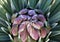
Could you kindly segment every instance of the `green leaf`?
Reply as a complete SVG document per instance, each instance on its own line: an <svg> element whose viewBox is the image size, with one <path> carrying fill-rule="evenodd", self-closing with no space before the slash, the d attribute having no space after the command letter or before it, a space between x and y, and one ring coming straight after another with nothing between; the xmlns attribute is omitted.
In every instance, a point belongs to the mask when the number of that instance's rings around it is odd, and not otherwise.
<svg viewBox="0 0 60 42"><path fill-rule="evenodd" d="M16 11L19 11L19 7L18 0L12 0L12 2L16 9Z"/></svg>
<svg viewBox="0 0 60 42"><path fill-rule="evenodd" d="M60 12L59 12L54 15L55 16L50 17L49 22L51 23L54 22L52 23L60 21Z"/></svg>
<svg viewBox="0 0 60 42"><path fill-rule="evenodd" d="M13 12L20 11L22 9L27 7L27 2L28 4L27 0L10 0L11 4L11 7Z"/></svg>
<svg viewBox="0 0 60 42"><path fill-rule="evenodd" d="M50 35L50 39L56 41L54 40L59 41L60 41L59 37L60 39L60 25L58 25L54 28L52 28L51 32L52 30L52 34Z"/></svg>
<svg viewBox="0 0 60 42"><path fill-rule="evenodd" d="M13 14L16 9L12 1L13 0L10 0L11 7Z"/></svg>
<svg viewBox="0 0 60 42"><path fill-rule="evenodd" d="M0 13L0 17L6 20L7 20L5 16L4 15Z"/></svg>
<svg viewBox="0 0 60 42"><path fill-rule="evenodd" d="M55 35L60 35L60 31L52 31L52 33L50 37L57 36Z"/></svg>
<svg viewBox="0 0 60 42"><path fill-rule="evenodd" d="M39 5L39 9L41 9L42 10L47 0L41 0L41 3Z"/></svg>
<svg viewBox="0 0 60 42"><path fill-rule="evenodd" d="M19 8L20 10L27 7L28 1L29 0L20 0L18 1L19 5Z"/></svg>
<svg viewBox="0 0 60 42"><path fill-rule="evenodd" d="M39 0L28 0L28 3L29 7L34 9L36 6Z"/></svg>
<svg viewBox="0 0 60 42"><path fill-rule="evenodd" d="M50 41L51 40L55 41L60 42L60 35L55 35L57 36L50 37Z"/></svg>
<svg viewBox="0 0 60 42"><path fill-rule="evenodd" d="M7 25L4 19L0 17L0 25L4 25L2 26L7 27Z"/></svg>
<svg viewBox="0 0 60 42"><path fill-rule="evenodd" d="M42 38L40 37L38 41L39 42L43 42Z"/></svg>
<svg viewBox="0 0 60 42"><path fill-rule="evenodd" d="M4 9L9 13L12 14L11 8L8 3L3 0L4 4L1 4ZM8 9L8 7L9 7L9 8Z"/></svg>
<svg viewBox="0 0 60 42"><path fill-rule="evenodd" d="M11 7L11 5L10 0L6 0L9 6Z"/></svg>
<svg viewBox="0 0 60 42"><path fill-rule="evenodd" d="M60 41L51 40L48 42L58 42Z"/></svg>
<svg viewBox="0 0 60 42"><path fill-rule="evenodd" d="M59 3L51 14L53 14L53 15L59 11L60 11L60 3Z"/></svg>
<svg viewBox="0 0 60 42"><path fill-rule="evenodd" d="M54 13L57 13L60 9L60 0L55 0L55 2L52 6L50 10L51 12L50 17L54 15L56 14Z"/></svg>
<svg viewBox="0 0 60 42"><path fill-rule="evenodd" d="M28 0L24 0L24 7L25 9L28 5Z"/></svg>
<svg viewBox="0 0 60 42"><path fill-rule="evenodd" d="M60 25L59 25L55 26L55 27L50 30L52 31L60 31Z"/></svg>
<svg viewBox="0 0 60 42"><path fill-rule="evenodd" d="M10 41L10 39L8 35L2 32L2 34L0 31L0 41L7 41L5 42Z"/></svg>
<svg viewBox="0 0 60 42"><path fill-rule="evenodd" d="M37 9L40 9L41 3L42 0L39 0L39 1L36 6Z"/></svg>
<svg viewBox="0 0 60 42"><path fill-rule="evenodd" d="M7 20L6 16L5 15L6 12L5 11L1 6L0 9L0 17L6 20Z"/></svg>
<svg viewBox="0 0 60 42"><path fill-rule="evenodd" d="M49 9L49 7L51 4L52 0L47 0L43 8L41 9L45 12L48 7Z"/></svg>
<svg viewBox="0 0 60 42"><path fill-rule="evenodd" d="M8 35L1 30L1 27L0 30L0 40L1 42L5 41L7 41L5 42L10 41L10 39Z"/></svg>
<svg viewBox="0 0 60 42"><path fill-rule="evenodd" d="M11 19L11 15L8 13L5 14L8 22L10 22Z"/></svg>

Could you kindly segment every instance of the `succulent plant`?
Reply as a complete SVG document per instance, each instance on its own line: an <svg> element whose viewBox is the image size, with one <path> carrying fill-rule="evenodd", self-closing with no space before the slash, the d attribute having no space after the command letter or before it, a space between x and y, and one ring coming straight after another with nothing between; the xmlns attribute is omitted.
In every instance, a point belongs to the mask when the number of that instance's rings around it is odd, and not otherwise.
<svg viewBox="0 0 60 42"><path fill-rule="evenodd" d="M17 13L19 13L19 16L18 16L15 19L14 18L12 23L12 28L11 31L13 36L17 36L17 35L21 37L22 40L22 42L26 42L28 36L31 36L32 39L37 40L41 37L41 38L45 38L47 34L47 30L45 30L46 28L44 28L44 23L46 20L43 14L39 14L35 12L35 10L23 9ZM28 19L30 17L30 20ZM17 34L20 34L20 35ZM14 26L14 25L16 25ZM45 31L43 32L43 31ZM46 32L44 33L44 32ZM21 36L21 35L23 35ZM22 37L22 36L24 36ZM17 25L18 25L18 26ZM18 32L18 33L17 33ZM23 33L24 33L24 34Z"/></svg>
<svg viewBox="0 0 60 42"><path fill-rule="evenodd" d="M0 42L59 42L60 41L59 37L60 39L60 28L59 30L60 26L60 8L59 10L60 6L59 3L60 5L60 0L0 0L0 7L1 5L0 10L0 34L1 32L0 37Z"/></svg>

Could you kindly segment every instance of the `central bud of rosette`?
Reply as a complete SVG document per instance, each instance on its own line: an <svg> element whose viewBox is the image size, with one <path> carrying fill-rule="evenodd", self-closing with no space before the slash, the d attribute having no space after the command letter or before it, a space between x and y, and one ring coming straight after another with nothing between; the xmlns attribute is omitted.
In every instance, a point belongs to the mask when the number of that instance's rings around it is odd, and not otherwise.
<svg viewBox="0 0 60 42"><path fill-rule="evenodd" d="M43 11L41 11L37 9L33 10L29 9L22 9L19 13L18 11L18 15L15 19L14 17L12 24L13 22L11 32L13 36L20 36L20 37L22 41L23 42L25 42L27 39L29 35L32 39L37 40L41 37L41 38L45 38L45 37L47 34L46 28L44 28L44 23L46 20L42 12Z"/></svg>

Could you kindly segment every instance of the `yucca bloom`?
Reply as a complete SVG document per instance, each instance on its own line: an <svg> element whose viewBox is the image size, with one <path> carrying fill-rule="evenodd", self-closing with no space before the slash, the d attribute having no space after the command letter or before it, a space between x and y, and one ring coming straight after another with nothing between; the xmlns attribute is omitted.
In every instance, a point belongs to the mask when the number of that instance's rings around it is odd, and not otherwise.
<svg viewBox="0 0 60 42"><path fill-rule="evenodd" d="M60 28L59 30L60 26L60 8L59 10L60 6L60 0L0 0L0 7L1 5L0 10L0 28L1 26L0 31L0 42L6 42L4 41L8 42L10 41L13 42L59 42L60 41L59 37L60 39Z"/></svg>
<svg viewBox="0 0 60 42"><path fill-rule="evenodd" d="M22 9L19 13L18 11L19 15L16 19L15 18L13 23L12 30L13 31L11 31L13 35L13 36L17 36L19 34L20 34L19 37L20 36L22 41L25 42L26 42L28 36L31 36L32 39L37 40L41 37L41 38L45 38L47 34L47 30L44 26L44 21L45 23L46 19L42 13L41 14L39 13L38 15L38 12L34 10L24 9ZM17 28L13 28L14 25L18 25L18 28L16 29ZM16 30L18 29L18 31ZM16 33L18 32L18 34ZM36 14L36 12L37 12L37 13ZM30 18L30 19L29 20L29 18ZM15 32L14 33L14 31L15 31ZM17 35L15 35L15 34L16 34Z"/></svg>

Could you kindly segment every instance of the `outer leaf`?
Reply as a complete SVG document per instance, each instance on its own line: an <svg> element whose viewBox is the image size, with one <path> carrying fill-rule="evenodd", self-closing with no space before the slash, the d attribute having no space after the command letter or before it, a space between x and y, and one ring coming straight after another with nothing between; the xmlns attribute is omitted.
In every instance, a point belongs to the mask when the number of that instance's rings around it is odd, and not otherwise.
<svg viewBox="0 0 60 42"><path fill-rule="evenodd" d="M19 8L20 10L27 7L28 1L29 0L20 0L18 1L19 5Z"/></svg>
<svg viewBox="0 0 60 42"><path fill-rule="evenodd" d="M50 37L50 41L51 40L55 41L60 42L60 35L55 35L57 36Z"/></svg>
<svg viewBox="0 0 60 42"><path fill-rule="evenodd" d="M47 0L43 8L44 13L45 11L50 5L52 1L53 0Z"/></svg>
<svg viewBox="0 0 60 42"><path fill-rule="evenodd" d="M55 41L58 42L60 41L59 37L60 39L60 25L55 26L57 27L52 28L51 32L52 30L52 34L50 36L50 42L51 40L55 42Z"/></svg>
<svg viewBox="0 0 60 42"><path fill-rule="evenodd" d="M15 13L16 9L14 5L12 0L10 0L10 5L13 13L14 11Z"/></svg>
<svg viewBox="0 0 60 42"><path fill-rule="evenodd" d="M52 16L59 11L60 11L60 3L58 3L56 7L52 13L51 14Z"/></svg>
<svg viewBox="0 0 60 42"><path fill-rule="evenodd" d="M52 33L50 37L57 36L55 35L60 35L60 31L52 31Z"/></svg>
<svg viewBox="0 0 60 42"><path fill-rule="evenodd" d="M57 7L60 7L60 0L54 0L55 2L52 6L50 10L51 12L50 17L54 15L55 14L53 13L57 13L57 9L59 12L60 9ZM55 11L55 12L54 12L54 11Z"/></svg>
<svg viewBox="0 0 60 42"><path fill-rule="evenodd" d="M39 9L42 9L44 6L47 0L41 0L41 3L39 5Z"/></svg>
<svg viewBox="0 0 60 42"><path fill-rule="evenodd" d="M0 24L4 26L5 27L7 27L7 25L5 21L1 18L0 19Z"/></svg>
<svg viewBox="0 0 60 42"><path fill-rule="evenodd" d="M60 21L60 12L56 13L54 16L50 17L50 21L49 19L50 23L54 22L52 23Z"/></svg>
<svg viewBox="0 0 60 42"><path fill-rule="evenodd" d="M18 11L26 7L25 5L27 4L27 0L12 0L13 3L17 11Z"/></svg>
<svg viewBox="0 0 60 42"><path fill-rule="evenodd" d="M4 4L1 4L4 9L9 13L12 14L11 7L8 5L10 4L8 4L3 0ZM10 8L7 8L8 7Z"/></svg>
<svg viewBox="0 0 60 42"><path fill-rule="evenodd" d="M28 0L29 7L31 8L35 8L39 0Z"/></svg>
<svg viewBox="0 0 60 42"><path fill-rule="evenodd" d="M1 6L0 9L0 17L6 20L7 20L5 15L5 11Z"/></svg>
<svg viewBox="0 0 60 42"><path fill-rule="evenodd" d="M19 11L18 0L12 0L13 3L17 11Z"/></svg>
<svg viewBox="0 0 60 42"><path fill-rule="evenodd" d="M51 40L48 42L57 42L59 41Z"/></svg>
<svg viewBox="0 0 60 42"><path fill-rule="evenodd" d="M0 42L7 42L5 41L9 42L10 40L9 36L3 32L2 31L0 28Z"/></svg>
<svg viewBox="0 0 60 42"><path fill-rule="evenodd" d="M52 31L60 31L60 25L59 25L55 26L55 27L50 30Z"/></svg>

